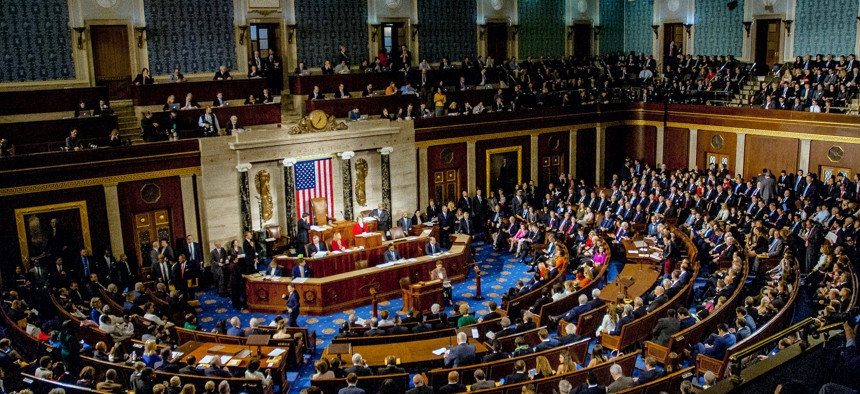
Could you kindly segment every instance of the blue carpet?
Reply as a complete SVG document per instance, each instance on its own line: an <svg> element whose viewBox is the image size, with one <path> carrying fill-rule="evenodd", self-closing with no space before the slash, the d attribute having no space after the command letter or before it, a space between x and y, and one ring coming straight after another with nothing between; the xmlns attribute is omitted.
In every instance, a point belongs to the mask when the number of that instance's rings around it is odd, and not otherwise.
<svg viewBox="0 0 860 394"><path fill-rule="evenodd" d="M516 262L512 254L494 252L492 246L477 242L474 246L476 255L475 260L486 274L482 276L482 295L486 298L482 303L471 299L476 290L474 275L470 275L465 282L454 285L453 297L455 304L465 301L480 316L489 312L486 306L491 300L501 305L501 296L510 287L514 286L517 280L530 278L531 274L526 273L527 266ZM270 321L278 315L261 313L242 313L232 308L229 297L218 297L217 292L209 291L196 293L201 305L198 311L202 330L210 330L214 328L217 321L237 316L241 319L243 326L247 326L251 318L263 317ZM317 358L336 334L339 327L353 310L349 310L327 316L300 316L298 322L299 326L306 326L317 332ZM313 360L309 360L300 372L300 378L289 393L297 393L310 385L309 377L313 372ZM379 302L379 309L396 313L402 306L402 299ZM357 315L364 318L370 318L372 309L370 305L354 309ZM613 280L624 265L614 263L609 266L609 279Z"/></svg>

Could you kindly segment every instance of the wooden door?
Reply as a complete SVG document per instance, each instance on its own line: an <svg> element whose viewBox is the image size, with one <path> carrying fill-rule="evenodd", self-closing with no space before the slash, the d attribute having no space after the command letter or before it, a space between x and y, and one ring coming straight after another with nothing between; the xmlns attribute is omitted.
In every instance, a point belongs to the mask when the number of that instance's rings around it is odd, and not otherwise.
<svg viewBox="0 0 860 394"><path fill-rule="evenodd" d="M831 177L840 174L849 179L852 174L851 169L847 168L834 167L830 166L820 166L819 171L821 175L820 180L825 181Z"/></svg>
<svg viewBox="0 0 860 394"><path fill-rule="evenodd" d="M493 58L496 65L502 64L504 60L508 58L508 25L505 23L489 23L487 26L487 57Z"/></svg>
<svg viewBox="0 0 860 394"><path fill-rule="evenodd" d="M683 53L685 33L684 32L684 25L681 23L673 23L669 24L664 24L663 45L663 53L664 59L669 59L669 47L671 42L674 41L676 49L675 55ZM672 59L673 63L676 59Z"/></svg>
<svg viewBox="0 0 860 394"><path fill-rule="evenodd" d="M136 241L138 246L137 253L141 274L148 273L151 264L149 256L153 242L163 239L167 239L173 245L172 229L169 210L163 209L161 210L142 212L134 214L135 232Z"/></svg>
<svg viewBox="0 0 860 394"><path fill-rule="evenodd" d="M456 205L460 196L459 169L447 169L434 172L434 191L433 193L434 201L441 204L445 204L449 201L453 201Z"/></svg>
<svg viewBox="0 0 860 394"><path fill-rule="evenodd" d="M564 173L565 154L546 156L540 158L540 167L539 184L543 185L547 185L550 183L557 182L560 174Z"/></svg>
<svg viewBox="0 0 860 394"><path fill-rule="evenodd" d="M712 164L722 164L726 167L729 168L732 161L729 155L706 152L706 166L710 166Z"/></svg>
<svg viewBox="0 0 860 394"><path fill-rule="evenodd" d="M586 57L590 57L592 53L592 41L593 33L591 24L581 23L574 24L574 44L573 53L575 58L580 59Z"/></svg>
<svg viewBox="0 0 860 394"><path fill-rule="evenodd" d="M123 25L90 26L90 40L92 48L93 66L96 86L108 86L110 99L131 99L131 70L130 49L128 37L128 27Z"/></svg>
<svg viewBox="0 0 860 394"><path fill-rule="evenodd" d="M253 58L253 51L259 51L262 57L266 57L269 49L273 49L277 55L280 53L280 44L279 40L280 36L279 24L253 24L250 26L251 36L251 44L249 47L249 59Z"/></svg>
<svg viewBox="0 0 860 394"><path fill-rule="evenodd" d="M781 30L781 21L778 19L761 19L755 21L756 25L755 52L755 62L766 65L766 67L758 67L759 70L768 70L775 64L780 63L781 56L779 46L782 35Z"/></svg>

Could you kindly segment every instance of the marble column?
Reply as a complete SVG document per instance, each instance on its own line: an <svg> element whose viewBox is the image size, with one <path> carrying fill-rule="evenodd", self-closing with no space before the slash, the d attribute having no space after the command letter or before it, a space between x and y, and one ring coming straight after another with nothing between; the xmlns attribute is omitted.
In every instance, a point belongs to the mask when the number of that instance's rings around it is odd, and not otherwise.
<svg viewBox="0 0 860 394"><path fill-rule="evenodd" d="M343 194L343 212L344 220L352 220L354 207L353 204L353 194L352 173L351 160L355 155L355 151L346 151L339 154L341 161L341 171Z"/></svg>
<svg viewBox="0 0 860 394"><path fill-rule="evenodd" d="M129 254L124 249L124 244L121 221L117 183L103 184L105 199L105 204L108 216L108 226L110 235L110 246L114 257L118 257L123 253ZM96 251L91 251L97 256L102 254Z"/></svg>
<svg viewBox="0 0 860 394"><path fill-rule="evenodd" d="M656 127L656 165L658 166L664 162L664 150L665 134L665 130L662 125Z"/></svg>
<svg viewBox="0 0 860 394"><path fill-rule="evenodd" d="M735 158L734 169L734 174L745 174L744 166L745 164L745 133L737 133L737 141Z"/></svg>
<svg viewBox="0 0 860 394"><path fill-rule="evenodd" d="M800 139L800 148L798 162L798 169L800 169L807 173L809 172L810 151L811 143L811 139Z"/></svg>
<svg viewBox="0 0 860 394"><path fill-rule="evenodd" d="M195 239L203 244L205 244L201 234L196 234L198 227L197 212L194 197L194 176L191 174L187 174L183 175L180 175L180 183L184 216L184 223L187 236L188 235L194 235Z"/></svg>
<svg viewBox="0 0 860 394"><path fill-rule="evenodd" d="M239 163L236 167L240 174L239 191L240 189L240 205L241 209L240 213L242 228L243 231L252 231L251 207L250 202L249 176L248 173L252 166L250 163Z"/></svg>
<svg viewBox="0 0 860 394"><path fill-rule="evenodd" d="M466 161L467 159L466 169L467 189L470 195L474 194L478 186L477 184L476 163L476 143L473 141L466 141Z"/></svg>
<svg viewBox="0 0 860 394"><path fill-rule="evenodd" d="M689 131L688 154L688 168L691 169L695 168L697 161L697 146L698 130L691 128Z"/></svg>
<svg viewBox="0 0 860 394"><path fill-rule="evenodd" d="M569 163L568 172L573 178L577 178L576 158L577 150L577 129L573 129L569 131L569 153L568 151Z"/></svg>
<svg viewBox="0 0 860 394"><path fill-rule="evenodd" d="M294 166L297 161L297 158L285 158L282 162L284 169L284 190L285 200L284 204L285 210L285 216L286 220L284 229L291 240L294 240L296 235L296 211L295 213L296 204Z"/></svg>
<svg viewBox="0 0 860 394"><path fill-rule="evenodd" d="M596 166L595 184L599 186L604 183L605 176L604 172L605 162L605 145L606 141L605 128L598 125L596 128Z"/></svg>
<svg viewBox="0 0 860 394"><path fill-rule="evenodd" d="M417 152L418 156L418 206L421 207L427 206L429 202L430 191L429 190L428 157L428 151L426 147L420 147Z"/></svg>
<svg viewBox="0 0 860 394"><path fill-rule="evenodd" d="M381 167L382 189L382 200L383 206L387 208L392 216L394 211L394 207L392 207L391 173L390 162L390 154L394 151L393 147L384 147L380 149L381 157Z"/></svg>

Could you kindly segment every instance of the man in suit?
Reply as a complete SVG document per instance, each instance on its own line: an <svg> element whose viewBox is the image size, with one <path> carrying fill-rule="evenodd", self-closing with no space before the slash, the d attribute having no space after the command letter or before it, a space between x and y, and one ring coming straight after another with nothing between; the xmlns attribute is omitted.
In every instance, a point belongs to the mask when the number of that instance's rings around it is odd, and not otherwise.
<svg viewBox="0 0 860 394"><path fill-rule="evenodd" d="M377 229L383 233L383 240L390 229L391 217L389 212L384 209L384 205L380 202L377 206L377 209L372 210L369 216L375 218L377 222Z"/></svg>
<svg viewBox="0 0 860 394"><path fill-rule="evenodd" d="M548 332L544 327L538 331L538 335L541 342L534 347L534 352L538 352L551 349L559 345L558 343L550 338Z"/></svg>
<svg viewBox="0 0 860 394"><path fill-rule="evenodd" d="M666 374L662 371L656 369L657 363L656 357L651 356L647 356L644 361L645 365L645 369L640 371L638 379L636 381L636 385L642 385L661 378Z"/></svg>
<svg viewBox="0 0 860 394"><path fill-rule="evenodd" d="M201 371L198 369L196 364L197 360L195 356L191 355L186 358L186 366L180 368L178 373L188 375L194 375L198 376L202 375Z"/></svg>
<svg viewBox="0 0 860 394"><path fill-rule="evenodd" d="M258 247L256 241L252 238L252 234L250 231L246 231L244 236L243 247L243 251L245 255L245 266L244 268L246 273L253 273L257 271L256 265L258 261Z"/></svg>
<svg viewBox="0 0 860 394"><path fill-rule="evenodd" d="M304 258L298 258L298 264L293 267L291 275L293 279L298 278L309 278L313 277L312 271L308 266L307 268L307 263Z"/></svg>
<svg viewBox="0 0 860 394"><path fill-rule="evenodd" d="M137 271L128 260L124 254L121 254L119 259L113 259L112 264L109 266L108 273L112 281L120 287L127 287L131 288L137 280ZM105 252L109 254L109 251Z"/></svg>
<svg viewBox="0 0 860 394"><path fill-rule="evenodd" d="M623 371L621 366L617 364L613 364L610 368L610 374L613 380L613 381L610 385L606 387L606 393L614 393L635 386L635 383L632 378L623 375Z"/></svg>
<svg viewBox="0 0 860 394"><path fill-rule="evenodd" d="M588 296L585 294L580 294L578 298L579 305L571 309L564 314L559 316L550 316L550 320L553 322L558 322L559 320L563 320L566 322L576 322L579 316L589 311L590 307L588 303Z"/></svg>
<svg viewBox="0 0 860 394"><path fill-rule="evenodd" d="M476 349L475 345L471 345L467 343L468 336L463 332L457 333L457 345L449 349L444 359L444 364L445 368L454 368L469 365L475 362Z"/></svg>
<svg viewBox="0 0 860 394"><path fill-rule="evenodd" d="M668 302L668 297L665 293L665 290L663 286L656 286L653 293L654 297L649 304L647 308L647 312L649 313L653 311L661 306L667 302Z"/></svg>
<svg viewBox="0 0 860 394"><path fill-rule="evenodd" d="M523 382L530 380L529 376L526 373L526 363L522 360L517 360L514 365L514 373L507 375L504 379L504 383L505 385Z"/></svg>
<svg viewBox="0 0 860 394"><path fill-rule="evenodd" d="M459 220L458 233L468 235L472 235L474 231L474 224L470 217L470 213L466 211L463 212L463 217Z"/></svg>
<svg viewBox="0 0 860 394"><path fill-rule="evenodd" d="M244 331L241 327L241 323L238 317L235 316L230 319L230 326L227 330L227 335L236 336L243 336Z"/></svg>
<svg viewBox="0 0 860 394"><path fill-rule="evenodd" d="M404 234L408 235L409 231L410 230L412 226L412 222L408 211L403 211L402 214L401 218L398 220L396 224L402 228L404 233Z"/></svg>
<svg viewBox="0 0 860 394"><path fill-rule="evenodd" d="M299 295L295 288L294 284L290 283L288 286L289 295L285 294L282 295L282 299L287 299L286 312L289 314L288 319L288 327L298 327L297 321L300 311Z"/></svg>
<svg viewBox="0 0 860 394"><path fill-rule="evenodd" d="M348 373L347 378L346 376L347 387L341 388L338 392L338 394L365 394L365 390L361 389L356 386L358 382L358 375L355 373ZM368 376L367 374L362 376Z"/></svg>
<svg viewBox="0 0 860 394"><path fill-rule="evenodd" d="M151 265L158 263L158 257L160 253L159 242L155 240L152 244L152 249L150 249L149 254L149 259L148 263Z"/></svg>
<svg viewBox="0 0 860 394"><path fill-rule="evenodd" d="M307 251L309 257L319 252L327 252L327 247L325 242L321 242L318 235L313 235L313 242L307 246Z"/></svg>
<svg viewBox="0 0 860 394"><path fill-rule="evenodd" d="M486 373L482 369L478 368L473 375L475 379L475 383L470 386L470 390L473 391L481 389L497 387L495 381L491 380L486 380Z"/></svg>
<svg viewBox="0 0 860 394"><path fill-rule="evenodd" d="M666 318L660 318L655 326L652 330L652 341L662 346L666 346L668 343L671 336L680 331L680 322L677 318L677 312L673 309L668 309Z"/></svg>
<svg viewBox="0 0 860 394"><path fill-rule="evenodd" d="M305 245L309 243L309 232L311 228L309 221L309 213L303 212L301 218L297 225L297 239L299 250L303 249Z"/></svg>
<svg viewBox="0 0 860 394"><path fill-rule="evenodd" d="M220 361L220 357L215 357L212 361L209 367L204 370L204 376L211 377L228 378L232 376L227 367L222 367Z"/></svg>
<svg viewBox="0 0 860 394"><path fill-rule="evenodd" d="M378 375L386 375L391 374L406 373L405 369L397 366L397 357L393 355L386 356L386 366L378 368Z"/></svg>
<svg viewBox="0 0 860 394"><path fill-rule="evenodd" d="M100 269L100 265L97 260L93 259L90 255L88 250L84 248L80 252L80 254L75 263L76 269L80 275L79 281L83 282L87 281L91 273L93 273L101 275L102 270Z"/></svg>
<svg viewBox="0 0 860 394"><path fill-rule="evenodd" d="M265 272L265 275L274 277L277 276L282 276L282 269L277 263L275 260L272 260L269 265ZM303 258L301 261L304 262Z"/></svg>
<svg viewBox="0 0 860 394"><path fill-rule="evenodd" d="M437 390L437 394L448 394L459 393L467 391L466 385L459 383L460 379L459 373L456 371L452 371L448 373L447 384L441 387Z"/></svg>
<svg viewBox="0 0 860 394"><path fill-rule="evenodd" d="M441 246L437 243L435 237L430 237L428 244L425 247L425 254L429 256L435 255L442 252Z"/></svg>
<svg viewBox="0 0 860 394"><path fill-rule="evenodd" d="M180 254L177 263L173 265L172 270L173 283L176 289L180 291L189 300L194 299L193 290L191 292L187 282L197 279L196 269L195 265L188 262L184 254Z"/></svg>
<svg viewBox="0 0 860 394"><path fill-rule="evenodd" d="M199 269L203 266L203 251L199 243L195 242L193 235L186 235L186 243L184 247L183 253L186 255L188 262L195 266Z"/></svg>
<svg viewBox="0 0 860 394"><path fill-rule="evenodd" d="M373 374L372 370L366 366L367 364L363 357L360 353L355 353L352 357L353 366L345 369L344 372L348 374L353 374L357 376L372 376Z"/></svg>
<svg viewBox="0 0 860 394"><path fill-rule="evenodd" d="M414 388L411 389L407 391L406 390L406 394L434 394L433 388L426 386L423 376L420 374L415 374L413 377L413 382Z"/></svg>
<svg viewBox="0 0 860 394"><path fill-rule="evenodd" d="M213 278L213 286L220 296L227 296L227 274L226 276L227 262L228 257L226 249L223 248L221 242L214 242L214 248L210 252L210 265Z"/></svg>
<svg viewBox="0 0 860 394"><path fill-rule="evenodd" d="M575 323L567 323L564 328L564 335L557 338L557 346L563 346L571 344L578 341L583 338L576 334L577 329Z"/></svg>
<svg viewBox="0 0 860 394"><path fill-rule="evenodd" d="M498 306L495 301L490 301L488 304L488 308L490 312L489 312L479 319L479 322L492 320L500 318L502 316L496 311L498 307Z"/></svg>
<svg viewBox="0 0 860 394"><path fill-rule="evenodd" d="M33 263L33 267L29 271L29 275L33 282L36 286L34 290L41 290L48 282L50 278L51 273L46 267L42 267L40 260L34 258Z"/></svg>
<svg viewBox="0 0 860 394"><path fill-rule="evenodd" d="M168 262L164 255L159 254L157 258L157 262L151 266L151 274L153 278L158 282L164 283L166 285L170 283L172 276L170 267Z"/></svg>
<svg viewBox="0 0 860 394"><path fill-rule="evenodd" d="M218 71L214 74L213 80L219 81L228 80L232 80L232 77L227 69L227 67L222 65L223 66L220 66Z"/></svg>
<svg viewBox="0 0 860 394"><path fill-rule="evenodd" d="M325 99L325 95L321 93L319 88L318 86L314 86L313 91L310 93L309 98L311 100L321 100Z"/></svg>
<svg viewBox="0 0 860 394"><path fill-rule="evenodd" d="M401 258L394 245L395 244L390 244L392 245L389 245L388 249L384 254L384 260L386 263L400 260Z"/></svg>
<svg viewBox="0 0 860 394"><path fill-rule="evenodd" d="M441 211L438 215L437 220L439 227L440 238L440 242L443 248L449 243L448 237L450 233L451 235L454 220L453 216L448 210L447 206L443 205Z"/></svg>
<svg viewBox="0 0 860 394"><path fill-rule="evenodd" d="M729 326L725 323L720 323L718 326L716 335L712 335L708 340L711 344L703 343L697 343L695 349L697 354L703 354L706 356L717 359L723 359L724 356L727 349L736 343L736 339L734 335L729 332Z"/></svg>
<svg viewBox="0 0 860 394"><path fill-rule="evenodd" d="M160 239L159 253L165 257L166 260L170 261L174 261L175 257L174 251L172 247L169 243L167 239Z"/></svg>

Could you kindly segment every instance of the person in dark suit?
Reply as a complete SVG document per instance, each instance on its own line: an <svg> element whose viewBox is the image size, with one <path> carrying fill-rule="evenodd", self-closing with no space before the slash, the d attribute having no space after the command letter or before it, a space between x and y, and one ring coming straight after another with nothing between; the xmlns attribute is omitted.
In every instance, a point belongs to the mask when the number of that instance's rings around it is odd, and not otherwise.
<svg viewBox="0 0 860 394"><path fill-rule="evenodd" d="M303 212L299 221L297 225L297 235L296 237L300 251L309 243L309 232L311 228L309 221L309 213Z"/></svg>
<svg viewBox="0 0 860 394"><path fill-rule="evenodd" d="M538 331L538 335L541 342L534 347L534 352L538 352L551 349L559 345L557 342L549 337L548 331L544 327Z"/></svg>
<svg viewBox="0 0 860 394"><path fill-rule="evenodd" d="M272 260L269 265L265 272L266 277L267 276L282 276L282 272L283 272L282 268L279 266L275 260Z"/></svg>
<svg viewBox="0 0 860 394"><path fill-rule="evenodd" d="M401 258L394 245L395 244L390 244L392 245L389 245L388 249L384 254L384 260L386 263L400 260Z"/></svg>
<svg viewBox="0 0 860 394"><path fill-rule="evenodd" d="M524 360L517 360L514 365L514 373L507 375L504 379L504 383L505 385L523 382L530 380L528 375L526 373L526 366Z"/></svg>
<svg viewBox="0 0 860 394"><path fill-rule="evenodd" d="M564 328L565 335L560 336L556 339L558 346L563 346L571 344L576 342L582 339L579 335L576 334L576 327L574 323L567 323Z"/></svg>
<svg viewBox="0 0 860 394"><path fill-rule="evenodd" d="M706 356L717 359L723 359L724 356L727 349L736 343L736 339L734 335L729 332L729 326L725 323L718 324L717 335L713 335L706 341L711 343L698 343L695 347L696 354L703 354Z"/></svg>
<svg viewBox="0 0 860 394"><path fill-rule="evenodd" d="M492 301L491 300L488 304L488 308L490 312L486 314L479 320L480 322L492 320L500 318L501 316L497 311L498 306L496 302Z"/></svg>
<svg viewBox="0 0 860 394"><path fill-rule="evenodd" d="M341 388L338 392L338 394L365 394L365 390L360 388L356 387L358 380L358 375L355 373L349 373L346 378L347 387Z"/></svg>
<svg viewBox="0 0 860 394"><path fill-rule="evenodd" d="M235 132L238 132L243 129L243 126L238 122L238 118L236 115L232 115L229 120L229 123L226 125L225 130L226 135L232 135L234 131Z"/></svg>
<svg viewBox="0 0 860 394"><path fill-rule="evenodd" d="M474 231L474 224L469 216L471 216L469 212L463 212L463 217L459 220L458 233L463 234L472 235Z"/></svg>
<svg viewBox="0 0 860 394"><path fill-rule="evenodd" d="M677 318L677 312L673 309L669 309L667 312L667 316L658 320L656 325L652 330L652 341L662 346L666 346L670 340L671 336L680 331L680 322Z"/></svg>
<svg viewBox="0 0 860 394"><path fill-rule="evenodd" d="M649 304L646 310L649 313L655 310L667 302L668 302L668 297L665 293L665 290L663 286L656 286L653 293L654 297L653 299Z"/></svg>
<svg viewBox="0 0 860 394"><path fill-rule="evenodd" d="M325 99L325 94L321 93L318 86L314 86L313 90L309 95L309 99L312 100L321 100Z"/></svg>
<svg viewBox="0 0 860 394"><path fill-rule="evenodd" d="M257 255L258 251L256 241L254 241L251 231L245 231L245 238L243 242L243 250L245 254L245 266L244 268L246 273L253 273L257 271L256 266L258 259Z"/></svg>
<svg viewBox="0 0 860 394"><path fill-rule="evenodd" d="M458 344L450 349L444 358L444 362L445 368L456 368L456 367L469 365L475 362L476 349L475 345L471 345L467 343L468 336L463 332L457 333L457 340Z"/></svg>
<svg viewBox="0 0 860 394"><path fill-rule="evenodd" d="M307 245L308 256L312 256L319 252L327 252L327 247L325 243L320 241L319 236L314 235L312 244Z"/></svg>
<svg viewBox="0 0 860 394"><path fill-rule="evenodd" d="M480 362L486 363L502 359L506 359L510 357L509 353L502 351L502 347L501 342L494 340L491 343L491 352L484 355Z"/></svg>
<svg viewBox="0 0 860 394"><path fill-rule="evenodd" d="M197 361L195 356L191 355L186 358L186 365L180 369L178 373L182 374L191 375L201 376L203 374L201 370L198 369L196 363Z"/></svg>
<svg viewBox="0 0 860 394"><path fill-rule="evenodd" d="M367 364L362 355L358 353L354 353L352 357L353 366L345 369L344 371L347 375L352 374L356 375L356 377L361 376L372 376L373 374L372 370L366 366Z"/></svg>
<svg viewBox="0 0 860 394"><path fill-rule="evenodd" d="M588 296L584 294L580 294L578 298L579 305L571 309L563 315L557 316L550 316L550 320L553 322L558 322L559 320L563 320L567 322L576 322L579 316L589 311L590 307L588 303Z"/></svg>
<svg viewBox="0 0 860 394"><path fill-rule="evenodd" d="M199 243L195 242L193 235L186 235L186 243L183 247L183 252L186 256L188 261L199 269L203 263L203 250Z"/></svg>
<svg viewBox="0 0 860 394"><path fill-rule="evenodd" d="M409 231L411 228L413 224L408 211L403 211L402 214L401 218L397 221L396 225L400 226L403 230L405 232L403 233L408 235Z"/></svg>
<svg viewBox="0 0 860 394"><path fill-rule="evenodd" d="M190 300L194 298L193 291L189 291L188 282L197 279L196 269L193 263L188 262L184 254L180 254L177 263L172 266L173 286Z"/></svg>
<svg viewBox="0 0 860 394"><path fill-rule="evenodd" d="M444 249L449 242L448 237L452 232L454 221L454 215L449 212L447 206L442 206L441 212L437 215L437 220L439 227L440 238L440 242Z"/></svg>
<svg viewBox="0 0 860 394"><path fill-rule="evenodd" d="M414 388L411 389L407 391L406 390L406 394L433 394L434 392L433 388L426 386L423 376L420 374L415 374L413 377L413 382Z"/></svg>
<svg viewBox="0 0 860 394"><path fill-rule="evenodd" d="M204 370L204 375L209 377L213 377L228 378L232 376L226 367L222 367L220 362L220 358L215 357L212 361L209 367Z"/></svg>
<svg viewBox="0 0 860 394"><path fill-rule="evenodd" d="M406 373L405 369L401 368L396 365L397 361L397 357L393 355L386 356L386 366L378 368L378 375L396 374L401 373Z"/></svg>
<svg viewBox="0 0 860 394"><path fill-rule="evenodd" d="M431 236L428 243L425 247L425 254L429 256L431 256L442 252L442 250L441 246L437 243L435 238Z"/></svg>
<svg viewBox="0 0 860 394"><path fill-rule="evenodd" d="M456 371L452 371L448 373L448 383L440 388L435 392L438 394L448 394L459 393L467 391L466 386L463 384L459 383L460 379L459 373Z"/></svg>
<svg viewBox="0 0 860 394"><path fill-rule="evenodd" d="M644 359L645 366L645 370L640 370L638 379L636 380L637 385L642 385L655 380L662 378L666 374L662 371L656 369L657 364L657 360L653 356L649 356Z"/></svg>
<svg viewBox="0 0 860 394"><path fill-rule="evenodd" d="M299 295L294 286L291 282L288 286L289 295L285 294L282 295L282 299L287 299L286 311L289 315L288 320L288 327L298 327L297 320L300 310Z"/></svg>
<svg viewBox="0 0 860 394"><path fill-rule="evenodd" d="M164 255L158 253L157 257L158 261L151 266L151 274L153 278L158 282L166 284L170 282L172 277L170 267L168 262Z"/></svg>
<svg viewBox="0 0 860 394"><path fill-rule="evenodd" d="M232 77L228 71L226 66L220 66L218 71L216 71L215 75L214 73L213 80L218 81L232 80Z"/></svg>
<svg viewBox="0 0 860 394"><path fill-rule="evenodd" d="M293 279L298 278L309 278L313 277L313 273L311 269L307 265L307 263L304 258L298 258L298 264L294 266L291 273Z"/></svg>

